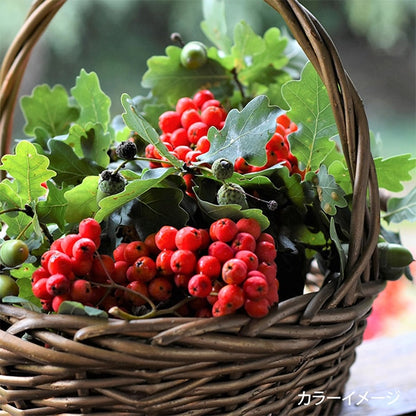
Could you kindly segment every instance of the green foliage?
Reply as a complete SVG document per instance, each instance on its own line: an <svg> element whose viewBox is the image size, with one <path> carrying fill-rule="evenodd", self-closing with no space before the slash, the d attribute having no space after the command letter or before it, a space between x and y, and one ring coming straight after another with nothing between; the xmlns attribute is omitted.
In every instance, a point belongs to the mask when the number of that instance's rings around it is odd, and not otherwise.
<svg viewBox="0 0 416 416"><path fill-rule="evenodd" d="M229 160L234 163L235 159L239 156L244 157L248 162L261 167L266 161L265 145L275 130L276 122L276 118L280 111L277 107L270 107L268 98L264 96L258 96L246 105L243 110L239 111L236 109L231 110L228 115L224 127L219 131L212 127L208 133L208 138L211 144L209 151L201 156L199 160L206 163L212 163L219 158L224 158Z"/></svg>
<svg viewBox="0 0 416 416"><path fill-rule="evenodd" d="M383 219L390 223L399 223L403 221L416 222L416 188L413 188L407 195L401 198L390 198L388 202L387 208L387 212L383 215Z"/></svg>
<svg viewBox="0 0 416 416"><path fill-rule="evenodd" d="M337 134L337 130L335 122L326 89L314 68L309 62L303 70L301 79L297 81L291 81L285 84L282 89L283 95L291 108L287 113L291 120L300 125L299 131L291 134L289 140L291 145L292 151L304 165L307 170L315 171L325 159L335 149L335 142L329 139Z"/></svg>

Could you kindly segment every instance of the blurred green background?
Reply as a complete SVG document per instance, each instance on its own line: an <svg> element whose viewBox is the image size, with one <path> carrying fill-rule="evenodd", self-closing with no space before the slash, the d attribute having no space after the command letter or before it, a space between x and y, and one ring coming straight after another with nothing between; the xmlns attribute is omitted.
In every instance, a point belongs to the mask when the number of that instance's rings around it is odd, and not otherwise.
<svg viewBox="0 0 416 416"><path fill-rule="evenodd" d="M21 95L29 94L37 84L46 83L52 86L58 83L69 89L73 86L81 68L97 72L103 89L111 98L113 115L121 112L120 97L123 92L135 95L143 93L140 83L141 78L146 69L146 61L151 55L164 53L172 32L180 32L184 40L206 40L200 29L202 17L202 0L68 0L55 17L33 51L21 89ZM303 4L314 14L327 30L335 43L345 66L364 102L372 131L382 139L382 155L387 156L400 153L411 153L416 156L416 100L415 43L416 0L303 0ZM226 0L226 10L230 32L237 21L246 20L261 36L271 25L284 29L284 22L277 13L261 0ZM0 58L2 58L23 22L32 0L0 0ZM13 138L21 138L24 121L19 108L16 112Z"/></svg>

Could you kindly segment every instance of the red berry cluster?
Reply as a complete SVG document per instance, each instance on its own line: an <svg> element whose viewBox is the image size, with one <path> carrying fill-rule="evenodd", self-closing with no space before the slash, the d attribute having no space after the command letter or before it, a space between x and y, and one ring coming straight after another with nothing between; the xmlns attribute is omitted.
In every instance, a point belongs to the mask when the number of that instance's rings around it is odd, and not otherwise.
<svg viewBox="0 0 416 416"><path fill-rule="evenodd" d="M187 163L195 161L198 156L209 151L210 143L207 138L207 134L209 127L214 126L220 130L223 126L227 113L211 91L205 89L199 91L192 97L185 97L181 98L177 101L175 110L167 111L160 115L159 120L159 127L162 133L160 138L170 152L174 154L177 158ZM154 159L160 159L162 162L150 162L150 168L164 166L163 158L154 146L150 144L146 148L145 153L146 157Z"/></svg>
<svg viewBox="0 0 416 416"><path fill-rule="evenodd" d="M239 157L235 160L234 169L240 173L245 173L261 171L278 163L283 163L289 170L291 174L298 173L303 177L304 175L304 171L299 170L298 161L291 151L288 139L289 134L297 131L297 125L289 119L289 118L285 113L276 118L276 127L275 132L265 146L267 159L265 165L261 166L254 166L249 164L243 157Z"/></svg>
<svg viewBox="0 0 416 416"><path fill-rule="evenodd" d="M243 308L250 317L266 316L270 307L278 301L278 287L275 243L271 235L262 231L255 219L240 219L237 223L225 217L216 221L207 229L185 226L179 229L172 226L164 226L144 240L120 243L113 251L112 256L99 253L101 226L93 219L89 218L80 222L78 234L69 234L55 241L41 259L41 266L32 274L32 292L41 300L44 310L57 312L63 300L72 300L107 310L114 306L130 311L145 304L166 302L173 298L180 301L191 296L191 301L177 309L177 313L188 316L222 316Z"/></svg>

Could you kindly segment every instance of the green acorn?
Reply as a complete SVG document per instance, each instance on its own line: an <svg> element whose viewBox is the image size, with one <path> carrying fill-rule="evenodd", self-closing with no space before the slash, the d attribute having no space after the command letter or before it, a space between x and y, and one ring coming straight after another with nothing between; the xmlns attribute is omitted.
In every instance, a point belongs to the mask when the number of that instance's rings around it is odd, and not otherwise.
<svg viewBox="0 0 416 416"><path fill-rule="evenodd" d="M211 168L213 175L219 180L224 180L230 178L233 174L234 170L234 166L232 162L227 159L223 158L221 158L214 161Z"/></svg>
<svg viewBox="0 0 416 416"><path fill-rule="evenodd" d="M119 172L115 172L111 170L105 170L101 172L98 184L97 195L96 197L98 202L105 197L119 193L123 191L125 187L127 182L123 176Z"/></svg>
<svg viewBox="0 0 416 416"><path fill-rule="evenodd" d="M224 183L220 188L217 193L217 201L219 205L238 204L244 209L248 208L248 206L244 189L240 186L236 184L232 183Z"/></svg>

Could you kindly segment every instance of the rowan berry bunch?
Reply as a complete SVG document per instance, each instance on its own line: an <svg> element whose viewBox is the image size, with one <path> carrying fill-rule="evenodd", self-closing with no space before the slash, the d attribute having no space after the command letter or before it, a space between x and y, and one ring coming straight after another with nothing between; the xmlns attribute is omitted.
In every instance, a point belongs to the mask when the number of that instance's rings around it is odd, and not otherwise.
<svg viewBox="0 0 416 416"><path fill-rule="evenodd" d="M225 122L227 112L211 91L205 89L199 91L192 97L182 97L177 101L175 109L162 113L159 118L159 127L161 131L160 139L172 154L189 165L197 161L197 157L209 151L210 143L207 137L208 131L211 126L221 130ZM248 163L242 156L238 156L234 163L234 170L239 173L259 172L281 162L289 169L291 174L298 173L303 176L304 172L299 169L298 161L291 151L288 136L297 130L297 126L285 113L276 118L276 129L266 146L267 162L262 166L255 166ZM152 144L147 144L145 151L146 157L150 159L150 168L155 168L163 166L168 167L170 165ZM190 182L191 174L184 181Z"/></svg>
<svg viewBox="0 0 416 416"><path fill-rule="evenodd" d="M259 223L253 219L244 218L235 222L228 218L223 218L212 223L208 229L185 226L179 229L166 225L142 241L138 240L120 243L113 251L111 255L99 254L101 227L93 218L87 218L80 223L78 233L67 235L55 241L41 259L41 266L32 274L32 292L40 299L45 311L58 311L62 302L71 300L106 310L116 307L128 313L137 313L142 306L155 313L158 304L167 305L170 301L175 303L167 311L189 316L223 316L243 309L250 317L266 316L270 307L278 301L278 287L275 243L271 235L261 231Z"/></svg>

